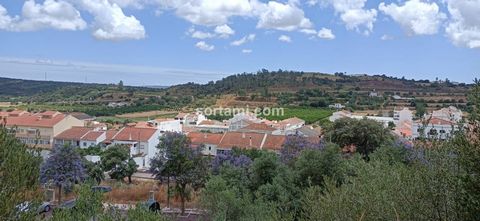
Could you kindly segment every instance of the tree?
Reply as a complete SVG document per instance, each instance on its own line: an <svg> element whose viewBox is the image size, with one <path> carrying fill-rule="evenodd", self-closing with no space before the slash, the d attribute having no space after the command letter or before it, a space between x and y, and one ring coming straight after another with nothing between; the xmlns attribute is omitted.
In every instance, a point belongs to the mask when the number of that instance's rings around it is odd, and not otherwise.
<svg viewBox="0 0 480 221"><path fill-rule="evenodd" d="M84 164L87 171L87 174L89 178L98 184L102 183L100 182L105 179L104 172L99 162L94 163L87 160L84 160Z"/></svg>
<svg viewBox="0 0 480 221"><path fill-rule="evenodd" d="M130 158L127 163L126 172L126 176L128 177L128 181L130 185L132 182L131 178L134 173L137 172L138 165L136 163L132 158Z"/></svg>
<svg viewBox="0 0 480 221"><path fill-rule="evenodd" d="M323 150L303 150L294 165L294 173L298 175L299 180L301 186L305 187L313 185L323 186L325 178L329 178L340 184L344 177L344 164L342 156L340 151L338 147L334 145L330 145Z"/></svg>
<svg viewBox="0 0 480 221"><path fill-rule="evenodd" d="M191 146L189 138L184 134L173 132L169 132L164 134L159 145L158 144L159 151L152 162L151 169L155 177L171 176L175 181L175 189L181 200L181 210L183 215L185 211L185 202L190 196L190 188L196 190L205 184L208 173L208 167L206 159L201 156L201 149L197 148L195 151Z"/></svg>
<svg viewBox="0 0 480 221"><path fill-rule="evenodd" d="M36 191L38 187L39 168L42 160L36 153L36 151L26 148L28 147L16 139L9 130L5 128L0 123L0 206L0 220L15 220L19 218L15 216L15 207L26 200L33 195L34 200L39 198L34 191Z"/></svg>
<svg viewBox="0 0 480 221"><path fill-rule="evenodd" d="M101 163L103 170L108 173L111 178L118 180L124 180L125 176L129 178L129 183L131 183L131 176L136 172L138 168L133 160L130 156L129 147L122 145L115 145L105 150L102 154L102 158Z"/></svg>
<svg viewBox="0 0 480 221"><path fill-rule="evenodd" d="M302 151L306 149L317 149L319 150L324 148L324 146L323 142L317 143L310 142L307 138L302 136L296 135L287 135L286 140L282 146L281 153L280 157L281 157L282 162L287 163L296 158L300 153Z"/></svg>
<svg viewBox="0 0 480 221"><path fill-rule="evenodd" d="M69 146L59 146L53 148L52 152L49 154L49 158L45 161L41 168L40 173L40 179L41 183L46 184L51 183L55 185L58 189L58 203L60 204L61 200L61 196L62 190L66 187L70 189L74 184L82 182L86 177L86 173L81 156L77 153L73 147Z"/></svg>
<svg viewBox="0 0 480 221"><path fill-rule="evenodd" d="M370 119L359 119L343 118L335 121L333 124L329 135L332 141L342 147L349 145L355 145L358 152L364 155L365 159L368 159L368 155L374 151L377 148L383 145L391 143L393 141L393 137L388 129L384 128L382 124Z"/></svg>

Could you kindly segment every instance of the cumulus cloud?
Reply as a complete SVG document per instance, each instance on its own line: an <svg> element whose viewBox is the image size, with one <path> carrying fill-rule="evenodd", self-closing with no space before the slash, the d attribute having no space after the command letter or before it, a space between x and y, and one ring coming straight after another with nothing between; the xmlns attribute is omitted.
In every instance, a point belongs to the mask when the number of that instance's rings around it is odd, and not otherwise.
<svg viewBox="0 0 480 221"><path fill-rule="evenodd" d="M201 42L197 42L195 46L201 50L206 51L210 51L214 50L215 47L212 45L210 45L203 41L199 41Z"/></svg>
<svg viewBox="0 0 480 221"><path fill-rule="evenodd" d="M290 43L292 41L290 37L286 35L282 35L277 39L280 41Z"/></svg>
<svg viewBox="0 0 480 221"><path fill-rule="evenodd" d="M10 29L12 22L14 19L8 15L8 11L1 5L0 6L0 29L4 29L6 30Z"/></svg>
<svg viewBox="0 0 480 221"><path fill-rule="evenodd" d="M447 35L455 45L460 46L471 48L480 48L480 0L447 0L448 10L451 16L451 18L445 30Z"/></svg>
<svg viewBox="0 0 480 221"><path fill-rule="evenodd" d="M363 33L367 35L372 32L374 22L376 21L377 13L376 9L364 9L367 0L322 0L320 3L323 5L330 5L335 9L335 13L339 14L341 19L345 25L348 30L356 30Z"/></svg>
<svg viewBox="0 0 480 221"><path fill-rule="evenodd" d="M305 17L304 12L293 3L284 4L274 1L270 1L262 7L262 12L259 17L259 21L256 28L275 29L285 31L291 31L299 29L305 29L310 28L313 26L311 21Z"/></svg>
<svg viewBox="0 0 480 221"><path fill-rule="evenodd" d="M93 26L93 36L98 39L109 40L141 39L145 37L145 29L134 16L126 16L121 7L112 1L112 3L107 0L99 0L95 1L87 0L45 0L42 5L35 3L35 0L27 0L22 7L22 16L9 17L4 8L0 9L0 28L12 31L33 31L41 29L50 28L61 30L81 30L86 28L87 24L82 18L77 8L84 10L93 15L94 19Z"/></svg>
<svg viewBox="0 0 480 221"><path fill-rule="evenodd" d="M246 36L245 36L238 40L231 42L231 45L235 46L239 46L244 44L248 42L254 41L254 40L256 36L255 34L250 34Z"/></svg>
<svg viewBox="0 0 480 221"><path fill-rule="evenodd" d="M317 31L313 29L301 29L300 32L301 32L308 35L316 35L317 33Z"/></svg>
<svg viewBox="0 0 480 221"><path fill-rule="evenodd" d="M215 37L215 34L214 34L207 32L200 31L196 30L198 31L194 31L191 33L191 37L193 38L202 39L206 39Z"/></svg>
<svg viewBox="0 0 480 221"><path fill-rule="evenodd" d="M8 16L6 9L2 7L0 9L0 28L12 31L34 31L48 28L62 30L72 30L70 31L86 29L87 24L81 17L80 12L69 3L61 0L46 0L41 4L36 4L34 0L27 0L22 7L22 13L21 17L13 17Z"/></svg>
<svg viewBox="0 0 480 221"><path fill-rule="evenodd" d="M318 31L318 37L324 39L331 40L335 39L335 36L330 29L324 28L323 28Z"/></svg>
<svg viewBox="0 0 480 221"><path fill-rule="evenodd" d="M219 37L223 38L227 38L231 35L235 34L235 31L228 26L229 25L223 24L225 25L217 26L214 31L214 32L219 35Z"/></svg>
<svg viewBox="0 0 480 221"><path fill-rule="evenodd" d="M94 27L93 36L98 39L105 40L121 40L136 39L136 40L145 38L145 30L142 24L133 16L126 16L121 8L115 3L111 3L107 0L92 1L88 0L80 0L79 3L82 7L94 16Z"/></svg>
<svg viewBox="0 0 480 221"><path fill-rule="evenodd" d="M418 0L410 0L405 2L402 6L392 3L388 5L382 2L379 6L379 10L392 18L396 22L405 30L408 35L429 35L437 33L444 19L446 19L446 15L440 11L439 6L434 2L429 3Z"/></svg>
<svg viewBox="0 0 480 221"><path fill-rule="evenodd" d="M250 49L243 49L242 52L243 53L247 54L252 53L252 50Z"/></svg>
<svg viewBox="0 0 480 221"><path fill-rule="evenodd" d="M249 0L155 0L161 7L174 10L176 15L196 25L213 26L222 25L228 23L229 18L233 16L250 16L254 10L253 5Z"/></svg>

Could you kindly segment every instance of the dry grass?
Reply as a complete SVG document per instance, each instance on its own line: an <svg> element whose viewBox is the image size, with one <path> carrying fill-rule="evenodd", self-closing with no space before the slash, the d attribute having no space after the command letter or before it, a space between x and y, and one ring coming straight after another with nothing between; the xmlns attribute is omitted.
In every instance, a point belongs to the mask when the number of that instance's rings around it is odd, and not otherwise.
<svg viewBox="0 0 480 221"><path fill-rule="evenodd" d="M144 201L149 200L151 193L149 192L154 191L155 195L155 199L160 202L162 206L166 206L167 196L167 189L166 185L159 185L153 181L135 181L130 185L125 183L114 181L107 181L101 184L103 185L107 185L113 188L112 192L105 194L105 201L112 203L125 204L136 204ZM194 207L198 206L198 193L194 192L190 200L186 203L186 207ZM180 207L181 203L180 198L176 197L171 197L170 201L172 207ZM171 190L173 193L173 185L171 185Z"/></svg>
<svg viewBox="0 0 480 221"><path fill-rule="evenodd" d="M145 112L140 112L124 114L120 115L116 115L116 117L125 118L131 118L148 117L161 115L165 115L174 114L178 113L178 111L149 111Z"/></svg>

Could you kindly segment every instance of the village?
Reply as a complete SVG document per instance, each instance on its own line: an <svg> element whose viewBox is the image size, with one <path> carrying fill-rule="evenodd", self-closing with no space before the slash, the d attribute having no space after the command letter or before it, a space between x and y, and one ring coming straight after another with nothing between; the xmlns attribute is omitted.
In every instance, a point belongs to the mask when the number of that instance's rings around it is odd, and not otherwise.
<svg viewBox="0 0 480 221"><path fill-rule="evenodd" d="M306 125L305 121L297 117L290 118L279 121L272 121L261 118L252 113L238 113L230 119L222 121L208 119L202 112L179 113L173 118L160 118L130 123L123 125L110 125L96 121L95 117L82 113L63 113L55 111L48 111L33 113L21 110L13 110L9 112L0 112L0 119L4 122L6 127L12 129L19 140L28 146L42 149L42 155L45 159L52 148L66 145L84 149L95 147L107 148L113 145L124 145L129 147L130 155L138 166L139 171L146 171L150 166L150 161L158 151L159 138L166 132L184 133L190 140L193 148L203 146L202 154L206 156L215 156L219 154L224 154L233 148L265 150L279 153L287 137L293 135L304 137L313 143L318 143L323 137L322 128L317 125ZM394 135L406 141L411 142L421 137L445 140L452 137L463 117L463 111L451 106L434 111L414 120L414 112L406 107L394 110L393 117L373 116L364 116L342 110L333 113L328 119L332 122L342 118L370 119L382 124L385 128L389 128ZM100 156L89 155L85 157L90 161L95 163L100 161Z"/></svg>

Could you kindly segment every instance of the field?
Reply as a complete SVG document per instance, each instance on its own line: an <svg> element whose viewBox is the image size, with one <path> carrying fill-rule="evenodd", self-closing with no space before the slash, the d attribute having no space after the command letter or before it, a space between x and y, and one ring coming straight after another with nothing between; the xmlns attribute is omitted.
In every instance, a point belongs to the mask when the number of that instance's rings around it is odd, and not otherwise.
<svg viewBox="0 0 480 221"><path fill-rule="evenodd" d="M284 112L283 116L264 116L269 120L278 120L276 121L283 120L289 118L296 117L300 118L306 121L307 124L311 124L325 119L329 117L333 112L333 111L329 109L319 108L297 107L284 107Z"/></svg>

